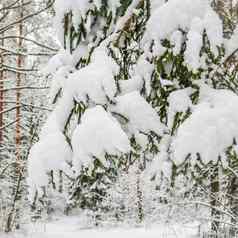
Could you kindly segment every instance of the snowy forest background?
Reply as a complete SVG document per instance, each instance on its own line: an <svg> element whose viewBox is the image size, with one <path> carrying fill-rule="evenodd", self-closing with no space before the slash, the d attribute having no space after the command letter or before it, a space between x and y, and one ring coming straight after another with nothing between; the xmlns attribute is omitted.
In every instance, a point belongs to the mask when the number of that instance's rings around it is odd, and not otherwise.
<svg viewBox="0 0 238 238"><path fill-rule="evenodd" d="M193 235L185 237L238 237L238 71L238 2L234 0L42 0L0 0L0 238L4 233L29 232L32 224L45 224L67 218L79 229L96 229L156 227L193 227Z"/></svg>

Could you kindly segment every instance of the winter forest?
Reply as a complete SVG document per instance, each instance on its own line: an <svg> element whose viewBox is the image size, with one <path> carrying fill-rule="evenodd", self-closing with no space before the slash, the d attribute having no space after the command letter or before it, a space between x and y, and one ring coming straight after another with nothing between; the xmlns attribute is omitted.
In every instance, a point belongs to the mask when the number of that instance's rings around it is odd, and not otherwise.
<svg viewBox="0 0 238 238"><path fill-rule="evenodd" d="M238 0L0 0L0 238L117 238L238 238Z"/></svg>

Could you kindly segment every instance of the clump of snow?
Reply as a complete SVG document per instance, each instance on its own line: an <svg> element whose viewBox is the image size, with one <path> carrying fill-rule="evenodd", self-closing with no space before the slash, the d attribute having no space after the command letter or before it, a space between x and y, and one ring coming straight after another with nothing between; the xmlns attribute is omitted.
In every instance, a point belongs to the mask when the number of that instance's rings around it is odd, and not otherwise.
<svg viewBox="0 0 238 238"><path fill-rule="evenodd" d="M182 5L180 0L171 0L161 5L159 4L158 8L153 11L151 16L147 23L147 28L144 36L143 43L146 46L149 42L154 41L154 51L161 55L163 52L161 44L161 40L166 39L170 39L175 37L173 33L182 30L188 33L188 38L189 44L186 56L187 60L187 64L189 64L191 68L196 70L199 66L199 53L201 49L202 43L201 33L205 30L207 34L213 53L217 54L217 46L221 46L223 42L223 38L222 23L218 16L213 10L210 5L209 1L199 0L184 0ZM174 49L176 54L179 48L178 43ZM194 46L196 50L194 55ZM171 13L173 13L173 17L171 17Z"/></svg>
<svg viewBox="0 0 238 238"><path fill-rule="evenodd" d="M119 72L119 68L112 58L107 55L105 50L100 48L100 49L95 50L94 54L93 54L91 63L87 66L77 71L70 76L67 87L72 94L76 101L81 102L85 104L92 102L96 104L106 104L108 101L108 99L113 100L117 90L117 87L115 82L114 77Z"/></svg>
<svg viewBox="0 0 238 238"><path fill-rule="evenodd" d="M64 95L60 99L54 110L49 116L47 120L41 130L40 137L41 138L52 133L59 132L63 132L67 121L70 114L74 106L74 102L70 94L66 93L64 93Z"/></svg>
<svg viewBox="0 0 238 238"><path fill-rule="evenodd" d="M119 82L121 93L121 95L135 91L140 91L143 87L143 81L140 76L136 75L127 80L120 80Z"/></svg>
<svg viewBox="0 0 238 238"><path fill-rule="evenodd" d="M152 161L147 167L144 173L144 175L150 179L155 176L156 176L156 181L158 181L159 182L161 178L161 174L162 174L169 178L171 175L171 168L172 164L170 160L169 159L169 153L168 153L171 142L171 137L167 134L168 135L164 135L160 142L158 155L154 157Z"/></svg>
<svg viewBox="0 0 238 238"><path fill-rule="evenodd" d="M172 129L174 117L175 116L177 112L183 112L185 113L188 109L192 107L192 102L189 96L192 92L192 88L184 88L186 89L182 89L171 92L168 99L169 106L168 111L168 127Z"/></svg>
<svg viewBox="0 0 238 238"><path fill-rule="evenodd" d="M29 201L33 201L36 191L38 191L40 197L41 190L40 190L43 186L47 186L49 179L47 174L51 171L61 170L64 171L68 171L68 167L67 162L71 161L72 157L72 152L70 147L66 140L65 136L60 132L56 132L48 135L43 138L38 142L31 148L28 160L28 174L29 196Z"/></svg>
<svg viewBox="0 0 238 238"><path fill-rule="evenodd" d="M144 54L142 54L138 60L136 65L135 70L136 75L138 75L144 83L146 91L147 97L150 94L151 90L151 76L154 70L154 65L148 61L146 55Z"/></svg>
<svg viewBox="0 0 238 238"><path fill-rule="evenodd" d="M183 124L179 128L176 136L172 144L172 148L174 160L177 164L181 164L190 153L192 163L196 163L197 154L199 154L204 162L205 163L212 161L216 162L221 155L225 152L227 148L233 144L233 140L238 138L238 126L237 128L238 118L237 108L238 100L238 96L229 90L218 90L212 89L207 86L201 86L200 99L198 105L194 107L193 112L189 118L185 120Z"/></svg>
<svg viewBox="0 0 238 238"><path fill-rule="evenodd" d="M128 133L134 135L140 132L148 133L152 131L158 134L158 135L162 135L165 129L165 127L160 121L159 117L156 112L146 100L140 95L138 91L134 91L134 92L129 93L122 96L118 96L116 99L116 104L111 107L111 111L115 113L120 114L127 118L128 119L127 128Z"/></svg>
<svg viewBox="0 0 238 238"><path fill-rule="evenodd" d="M185 53L185 62L194 70L198 69L200 66L200 53L203 43L203 26L202 21L201 19L197 17L192 20L190 32L189 30L187 37L188 38L187 45Z"/></svg>
<svg viewBox="0 0 238 238"><path fill-rule="evenodd" d="M223 43L223 28L222 21L219 17L217 13L210 7L209 7L206 12L204 20L204 26L210 43L211 51L217 55L218 55L218 53L217 46L221 46Z"/></svg>
<svg viewBox="0 0 238 238"><path fill-rule="evenodd" d="M50 93L49 98L50 96L50 102L54 102L54 100L56 96L60 90L60 89L64 89L66 86L68 78L70 73L74 72L74 68L68 65L67 66L63 66L58 69L53 75L52 81L50 89Z"/></svg>
<svg viewBox="0 0 238 238"><path fill-rule="evenodd" d="M40 135L40 140L35 144L33 146L30 151L28 161L28 174L29 196L29 200L33 202L34 197L37 190L39 196L43 195L41 188L48 185L49 178L47 174L51 171L61 170L69 174L71 173L69 167L70 166L66 163L72 160L72 151L70 146L66 140L66 138L63 133L66 122L71 111L74 105L72 98L69 94L64 94L58 103L54 110L50 115L42 128Z"/></svg>
<svg viewBox="0 0 238 238"><path fill-rule="evenodd" d="M80 169L83 165L83 167L92 168L95 157L101 161L104 166L109 166L105 158L105 154L115 155L119 156L130 151L130 142L127 136L121 128L118 122L107 112L101 106L97 106L86 110L81 119L81 123L77 127L74 132L72 137L73 155L73 166L76 171L80 171Z"/></svg>
<svg viewBox="0 0 238 238"><path fill-rule="evenodd" d="M73 65L72 66L73 59L71 54L67 51L62 49L56 55L51 58L46 66L42 71L45 75L52 74L53 74L62 67L64 66L68 67L72 67Z"/></svg>
<svg viewBox="0 0 238 238"><path fill-rule="evenodd" d="M174 54L177 55L179 54L181 50L181 46L183 41L183 35L181 31L177 30L175 31L171 34L170 41L172 44L174 48L173 49Z"/></svg>

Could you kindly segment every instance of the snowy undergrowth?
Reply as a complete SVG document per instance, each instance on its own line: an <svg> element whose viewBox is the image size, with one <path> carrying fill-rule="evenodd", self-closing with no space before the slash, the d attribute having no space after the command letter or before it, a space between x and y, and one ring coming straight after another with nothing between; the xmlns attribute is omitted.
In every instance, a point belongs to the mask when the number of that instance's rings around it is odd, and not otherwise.
<svg viewBox="0 0 238 238"><path fill-rule="evenodd" d="M93 238L109 238L113 237L118 238L124 237L126 238L130 237L141 238L178 238L196 238L198 233L198 223L189 223L182 226L177 224L159 224L151 226L140 227L136 228L123 228L105 229L100 228L96 229L89 229L81 226L85 222L82 218L78 217L70 217L62 218L57 221L46 223L41 223L31 224L26 227L24 231L13 234L5 235L0 233L1 238L74 238L78 237Z"/></svg>

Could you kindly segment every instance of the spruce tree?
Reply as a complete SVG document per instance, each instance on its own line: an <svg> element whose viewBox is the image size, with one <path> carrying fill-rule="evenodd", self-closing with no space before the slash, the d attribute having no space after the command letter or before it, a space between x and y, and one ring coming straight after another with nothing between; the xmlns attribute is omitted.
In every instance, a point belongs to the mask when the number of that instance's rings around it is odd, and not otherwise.
<svg viewBox="0 0 238 238"><path fill-rule="evenodd" d="M182 177L192 185L181 195L183 199L189 199L192 193L199 192L203 186L211 197L204 196L211 208L211 227L214 232L218 232L222 215L219 210L221 189L220 172L227 174L226 162L235 167L236 156L232 154L238 134L233 126L237 118L233 105L237 99L236 69L229 65L231 57L235 57L236 49L233 42L238 38L235 30L232 36L224 34L224 25L210 2L185 0L182 4L177 0L162 1L151 0L119 1L80 1L64 3L58 0L55 5L56 13L56 26L63 49L59 54L52 58L47 67L46 72L53 75L52 88L50 95L51 100L55 106L42 129L39 142L34 145L29 156L29 176L30 198L33 203L41 201L44 206L49 204L50 194L56 194L64 199L64 206L67 212L76 207L91 209L97 214L110 210L110 205L104 205L104 199L109 195L109 200L114 197L107 193L119 181L118 177L136 167L135 171L136 183L135 189L138 221L142 222L145 216L143 206L143 185L146 176L155 183L154 190L159 190L165 182L167 195L162 203L170 203L176 191L177 181ZM122 209L113 203L117 213ZM174 11L175 17L170 16ZM223 133L227 136L223 139ZM151 200L161 201L155 198Z"/></svg>

